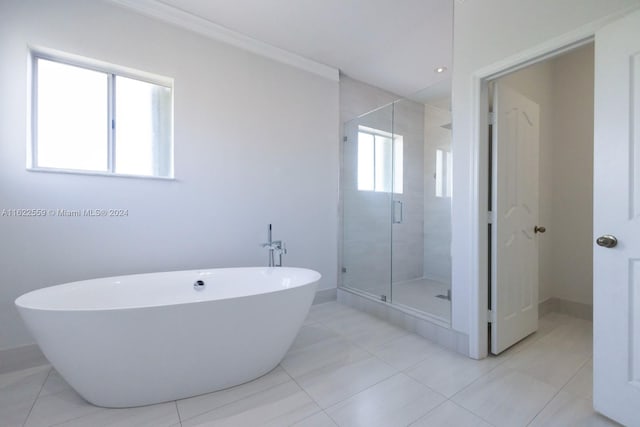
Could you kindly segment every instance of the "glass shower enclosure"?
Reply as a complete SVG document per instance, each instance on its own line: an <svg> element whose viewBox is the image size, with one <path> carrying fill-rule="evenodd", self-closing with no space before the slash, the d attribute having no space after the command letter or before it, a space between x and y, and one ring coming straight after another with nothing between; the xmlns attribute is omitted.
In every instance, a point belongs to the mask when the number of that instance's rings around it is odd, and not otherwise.
<svg viewBox="0 0 640 427"><path fill-rule="evenodd" d="M341 181L343 217L342 242L342 287L355 292L449 323L451 316L451 200L452 193L451 164L451 115L446 101L433 99L427 92L408 99L401 99L344 124L343 165Z"/></svg>

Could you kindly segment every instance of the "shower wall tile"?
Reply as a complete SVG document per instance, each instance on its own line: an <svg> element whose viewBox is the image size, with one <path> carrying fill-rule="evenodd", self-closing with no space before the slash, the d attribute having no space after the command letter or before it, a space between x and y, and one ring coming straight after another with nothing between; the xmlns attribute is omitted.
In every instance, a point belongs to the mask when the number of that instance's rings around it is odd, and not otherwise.
<svg viewBox="0 0 640 427"><path fill-rule="evenodd" d="M425 109L424 142L424 203L425 207L424 214L424 269L425 277L445 283L451 283L451 198L441 197L436 197L436 150L451 151L451 130L442 128L442 125L451 123L451 115L449 111L427 105Z"/></svg>

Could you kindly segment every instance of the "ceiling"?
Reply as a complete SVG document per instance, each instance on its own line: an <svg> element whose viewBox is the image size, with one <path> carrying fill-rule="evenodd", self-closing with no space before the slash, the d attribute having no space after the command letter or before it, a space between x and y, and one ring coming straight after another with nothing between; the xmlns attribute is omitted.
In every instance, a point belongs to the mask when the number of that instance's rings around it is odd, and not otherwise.
<svg viewBox="0 0 640 427"><path fill-rule="evenodd" d="M449 80L452 60L452 38L453 0L206 0L153 0L166 6L170 6L276 47L338 69L348 76L403 96L408 96L440 82ZM438 74L433 70L441 66L448 67L444 73Z"/></svg>

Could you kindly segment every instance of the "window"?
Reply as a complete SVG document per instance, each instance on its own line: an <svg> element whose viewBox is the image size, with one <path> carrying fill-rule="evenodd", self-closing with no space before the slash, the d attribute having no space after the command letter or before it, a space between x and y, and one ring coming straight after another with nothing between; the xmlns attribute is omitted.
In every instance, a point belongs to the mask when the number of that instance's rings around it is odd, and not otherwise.
<svg viewBox="0 0 640 427"><path fill-rule="evenodd" d="M436 197L443 198L451 198L452 194L452 156L450 151L440 149L436 149L436 156L435 191Z"/></svg>
<svg viewBox="0 0 640 427"><path fill-rule="evenodd" d="M168 79L135 72L117 70L108 65L97 65L93 60L67 60L43 54L33 53L33 81L32 128L30 168L35 169L87 172L108 174L165 177L173 177L172 110L172 84Z"/></svg>
<svg viewBox="0 0 640 427"><path fill-rule="evenodd" d="M357 189L363 191L390 192L393 186L393 192L401 194L403 190L403 136L395 135L376 129L360 126L358 134L358 157Z"/></svg>

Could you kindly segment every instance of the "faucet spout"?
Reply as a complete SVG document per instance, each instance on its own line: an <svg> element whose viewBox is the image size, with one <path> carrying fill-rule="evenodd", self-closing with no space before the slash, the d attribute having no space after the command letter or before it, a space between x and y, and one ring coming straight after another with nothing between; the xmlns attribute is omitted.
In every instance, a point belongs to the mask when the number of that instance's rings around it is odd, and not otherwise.
<svg viewBox="0 0 640 427"><path fill-rule="evenodd" d="M269 224L268 229L268 241L260 245L269 251L268 266L271 267L282 267L282 256L287 253L285 245L281 240L274 241L272 238L272 224ZM275 255L276 251L278 255L278 262L276 265L275 259Z"/></svg>

